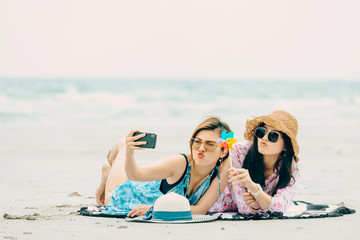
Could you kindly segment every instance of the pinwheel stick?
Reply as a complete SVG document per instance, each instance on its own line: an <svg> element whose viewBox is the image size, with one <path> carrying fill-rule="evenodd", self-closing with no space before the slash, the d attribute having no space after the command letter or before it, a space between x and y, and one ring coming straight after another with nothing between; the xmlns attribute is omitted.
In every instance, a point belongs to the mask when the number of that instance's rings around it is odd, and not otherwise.
<svg viewBox="0 0 360 240"><path fill-rule="evenodd" d="M232 158L230 156L230 168L233 168ZM235 185L233 181L232 183L232 189L234 193L235 191Z"/></svg>
<svg viewBox="0 0 360 240"><path fill-rule="evenodd" d="M233 138L234 136L234 132L226 132L224 129L221 133L221 138L219 138L218 137L217 142L221 143L220 148L224 149L224 152L227 148L230 152L230 150L233 150L233 144L237 142L237 140ZM235 185L233 181L232 184L233 192L235 192ZM233 168L232 160L230 156L230 167Z"/></svg>

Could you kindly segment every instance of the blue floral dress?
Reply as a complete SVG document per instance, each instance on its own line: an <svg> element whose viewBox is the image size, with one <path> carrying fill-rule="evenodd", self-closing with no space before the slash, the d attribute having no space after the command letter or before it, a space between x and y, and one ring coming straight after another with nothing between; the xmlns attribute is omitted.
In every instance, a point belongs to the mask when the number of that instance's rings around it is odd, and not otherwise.
<svg viewBox="0 0 360 240"><path fill-rule="evenodd" d="M189 163L186 154L181 154L185 157L187 164L185 171L186 172L183 178L176 185L166 192L162 192L160 189L161 182L166 181L165 179L161 180L146 182L141 182L128 180L122 184L117 186L113 191L111 199L106 208L105 213L109 214L124 215L128 214L133 208L141 204L146 205L154 205L155 200L159 197L169 192L174 192L186 197L189 199L190 205L195 205L199 200L205 193L209 187L212 180L217 174L219 181L219 187L220 185L220 180L219 169L218 165L213 169L209 175L193 193L188 197L188 189L190 182L191 176L190 172L191 166Z"/></svg>

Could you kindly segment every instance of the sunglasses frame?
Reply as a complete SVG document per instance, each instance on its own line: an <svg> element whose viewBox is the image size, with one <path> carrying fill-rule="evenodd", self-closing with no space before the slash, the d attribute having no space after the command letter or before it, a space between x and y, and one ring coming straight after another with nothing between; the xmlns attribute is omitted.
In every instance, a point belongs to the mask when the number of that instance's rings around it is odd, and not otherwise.
<svg viewBox="0 0 360 240"><path fill-rule="evenodd" d="M276 131L268 131L265 127L259 126L257 127L256 128L254 134L257 138L264 138L267 133L268 137L267 137L269 142L276 143L281 135L281 133ZM259 129L263 135L264 136L260 136L257 134Z"/></svg>
<svg viewBox="0 0 360 240"><path fill-rule="evenodd" d="M216 141L210 140L206 140L204 141L195 137L190 140L191 146L193 148L196 150L198 150L202 144L205 147L206 151L210 152L213 152L217 150L215 149L219 147L219 145ZM201 143L198 148L195 148L194 145L196 139L197 141L197 139L201 141ZM208 147L207 142L210 142L208 141L214 142L216 143L215 147L211 146L209 146ZM198 144L197 142L196 144ZM210 148L210 151L209 150Z"/></svg>

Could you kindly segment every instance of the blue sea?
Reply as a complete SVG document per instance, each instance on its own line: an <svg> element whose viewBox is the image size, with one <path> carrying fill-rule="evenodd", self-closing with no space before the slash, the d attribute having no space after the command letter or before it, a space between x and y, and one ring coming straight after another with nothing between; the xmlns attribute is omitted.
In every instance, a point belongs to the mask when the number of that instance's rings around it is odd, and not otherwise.
<svg viewBox="0 0 360 240"><path fill-rule="evenodd" d="M302 128L313 128L319 124L336 124L338 120L345 124L352 120L360 120L360 82L345 82L275 81L183 80L147 80L61 79L8 79L1 79L0 84L0 152L14 152L20 145L23 151L70 151L97 151L112 143L132 129L158 133L159 140L171 138L177 145L186 146L183 139L190 136L194 127L208 116L217 116L229 123L236 135L241 139L246 119L280 109L287 110L299 119L301 132Z"/></svg>
<svg viewBox="0 0 360 240"><path fill-rule="evenodd" d="M25 191L30 199L39 198L43 201L49 201L48 196L59 197L76 190L91 195L98 184L101 165L105 162L108 149L122 137L133 129L156 133L158 137L156 150L148 150L137 153L137 161L141 164L147 164L169 155L188 152L188 141L194 128L208 116L217 116L229 123L238 140L242 140L246 120L254 116L267 114L275 110L287 110L299 120L299 130L300 158L304 169L312 169L313 163L321 159L317 166L320 169L326 158L331 158L334 165L338 163L334 156L341 157L345 161L351 161L359 155L360 138L358 125L360 121L360 82L320 81L308 81L200 80L167 80L145 79L140 80L112 79L0 79L0 165L0 187L14 186L7 196L13 199L22 198L17 195L18 191ZM303 175L312 178L308 171L304 171ZM5 205L10 202L2 199Z"/></svg>

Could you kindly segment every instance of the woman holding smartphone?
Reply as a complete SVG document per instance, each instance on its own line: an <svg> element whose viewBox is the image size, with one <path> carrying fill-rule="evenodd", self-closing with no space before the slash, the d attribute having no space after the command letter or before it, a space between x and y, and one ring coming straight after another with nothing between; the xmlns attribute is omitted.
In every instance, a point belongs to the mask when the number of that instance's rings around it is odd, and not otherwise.
<svg viewBox="0 0 360 240"><path fill-rule="evenodd" d="M135 160L134 152L145 148L138 147L147 143L138 139L145 137L145 134L133 135L139 131L134 130L129 133L120 143L117 147L118 151L117 155L110 168L103 172L103 187L100 186L97 196L101 196L101 189L105 189L103 196L104 202L107 206L105 212L109 214L126 214L131 217L145 214L153 204L157 198L169 192L175 192L188 198L191 206L192 214L205 214L218 198L220 194L225 188L228 182L229 173L228 170L230 166L228 157L229 153L227 148L221 148L220 144L217 140L221 135L222 131L230 132L231 130L228 125L217 118L209 118L200 124L193 133L190 139L190 153L168 157L151 166L139 167ZM101 197L97 197L98 202L101 201ZM109 159L114 154L110 152Z"/></svg>
<svg viewBox="0 0 360 240"><path fill-rule="evenodd" d="M262 214L268 212L285 212L292 203L298 181L299 171L297 167L299 148L296 138L298 127L297 120L290 114L284 111L275 111L268 115L258 117L247 121L244 136L250 142L234 144L234 150L230 152L234 167L230 169L230 182L222 195L210 210L212 212L237 211L243 214L253 214L257 213Z"/></svg>

